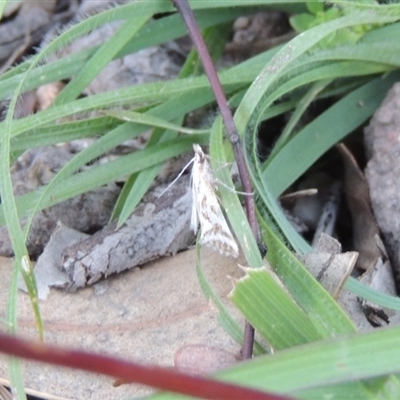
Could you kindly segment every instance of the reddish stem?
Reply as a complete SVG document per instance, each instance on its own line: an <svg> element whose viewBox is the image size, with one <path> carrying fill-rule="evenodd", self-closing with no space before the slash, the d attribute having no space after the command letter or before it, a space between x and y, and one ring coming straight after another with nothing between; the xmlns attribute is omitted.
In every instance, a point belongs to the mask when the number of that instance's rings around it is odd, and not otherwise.
<svg viewBox="0 0 400 400"><path fill-rule="evenodd" d="M283 396L270 394L257 390L198 376L192 376L175 371L171 369L154 366L146 366L116 358L77 350L73 350L49 345L39 342L24 340L0 333L0 352L10 355L37 361L108 375L127 382L134 382L163 390L206 399L231 399L236 398L262 400L284 400L289 398Z"/></svg>

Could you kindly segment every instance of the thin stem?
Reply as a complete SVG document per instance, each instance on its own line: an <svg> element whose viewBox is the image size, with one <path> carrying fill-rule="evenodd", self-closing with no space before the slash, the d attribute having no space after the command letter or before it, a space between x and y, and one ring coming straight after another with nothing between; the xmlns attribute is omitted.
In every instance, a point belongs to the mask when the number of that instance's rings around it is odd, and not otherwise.
<svg viewBox="0 0 400 400"><path fill-rule="evenodd" d="M255 331L253 326L247 321L245 321L245 325L244 336L243 345L241 351L241 355L243 360L249 359L252 358L253 348L254 339Z"/></svg>
<svg viewBox="0 0 400 400"><path fill-rule="evenodd" d="M190 36L197 50L205 71L215 95L226 129L228 137L232 145L243 190L246 194L244 201L245 203L246 214L254 236L258 244L261 253L265 253L266 250L261 240L259 226L256 216L254 196L249 172L245 160L242 143L234 122L232 113L230 109L216 70L192 11L187 0L171 0L180 13L188 30ZM244 344L242 350L242 358L251 358L254 339L254 330L250 324L246 323Z"/></svg>

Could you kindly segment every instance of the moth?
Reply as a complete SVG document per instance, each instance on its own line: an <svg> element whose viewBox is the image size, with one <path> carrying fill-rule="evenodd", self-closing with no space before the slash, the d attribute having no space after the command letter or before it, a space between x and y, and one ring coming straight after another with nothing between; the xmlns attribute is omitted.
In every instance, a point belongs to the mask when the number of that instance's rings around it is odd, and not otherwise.
<svg viewBox="0 0 400 400"><path fill-rule="evenodd" d="M216 194L217 187L215 178L210 165L202 149L198 144L193 144L194 155L191 179L193 204L191 219L191 229L196 233L200 224L201 230L199 243L216 250L223 255L230 256L237 258L239 254L238 246L229 228L220 206L219 200Z"/></svg>

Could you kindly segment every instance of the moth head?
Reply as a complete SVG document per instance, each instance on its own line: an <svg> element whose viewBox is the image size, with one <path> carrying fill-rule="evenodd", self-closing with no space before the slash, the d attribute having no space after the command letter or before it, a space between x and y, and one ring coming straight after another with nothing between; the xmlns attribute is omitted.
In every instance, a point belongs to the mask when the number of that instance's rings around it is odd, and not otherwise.
<svg viewBox="0 0 400 400"><path fill-rule="evenodd" d="M203 163L205 159L205 155L201 147L197 144L193 144L193 148L195 155L195 160L201 163Z"/></svg>

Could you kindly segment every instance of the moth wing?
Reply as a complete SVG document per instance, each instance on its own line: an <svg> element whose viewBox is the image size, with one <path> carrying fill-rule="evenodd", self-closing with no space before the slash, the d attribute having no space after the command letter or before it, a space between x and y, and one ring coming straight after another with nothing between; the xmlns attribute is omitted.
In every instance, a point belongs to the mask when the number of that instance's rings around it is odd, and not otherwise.
<svg viewBox="0 0 400 400"><path fill-rule="evenodd" d="M190 227L193 232L196 233L198 229L199 221L199 202L198 195L200 190L199 186L201 177L199 171L199 166L196 162L196 157L192 170L191 178L192 196L192 210Z"/></svg>
<svg viewBox="0 0 400 400"><path fill-rule="evenodd" d="M238 246L230 231L223 231L225 230L215 231L214 229L209 231L202 229L202 235L200 241L200 243L219 252L220 254L237 258L239 255L239 251Z"/></svg>
<svg viewBox="0 0 400 400"><path fill-rule="evenodd" d="M206 216L199 212L201 227L200 243L219 251L222 255L229 255L237 258L239 254L239 250L236 242L232 234L221 209L218 199L214 193L212 197L208 197L208 212Z"/></svg>
<svg viewBox="0 0 400 400"><path fill-rule="evenodd" d="M223 213L217 196L215 192L216 188L215 181L211 168L200 146L194 144L195 157L192 172L192 189L193 203L191 221L191 228L196 232L200 222L201 228L200 243L212 248L224 255L238 257L239 251L237 244L229 228Z"/></svg>

